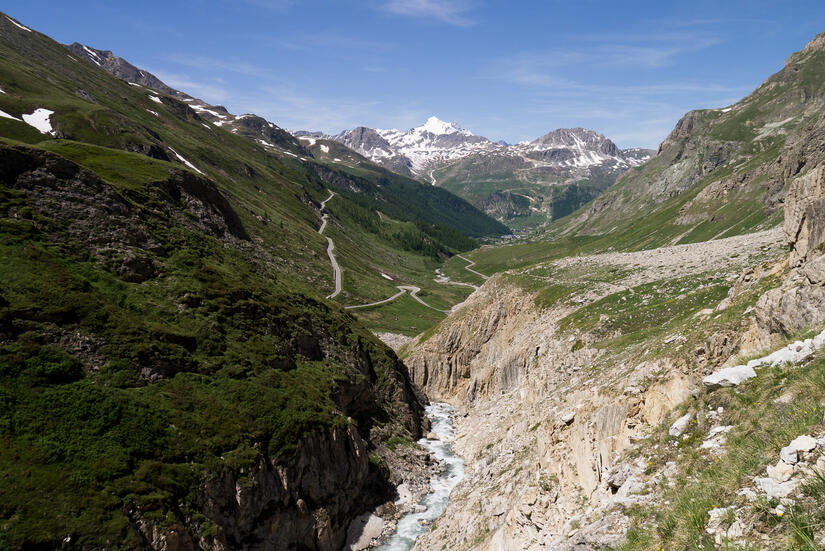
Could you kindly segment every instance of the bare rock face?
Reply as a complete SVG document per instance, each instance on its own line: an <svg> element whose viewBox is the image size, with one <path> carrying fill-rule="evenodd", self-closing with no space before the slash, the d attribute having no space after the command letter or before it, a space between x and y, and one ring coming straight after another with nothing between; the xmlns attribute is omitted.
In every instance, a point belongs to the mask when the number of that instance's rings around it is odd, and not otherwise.
<svg viewBox="0 0 825 551"><path fill-rule="evenodd" d="M515 331L524 331L524 323L534 315L532 297L498 281L494 277L463 306L467 314L452 318L452 322L428 340L418 345L413 353L406 361L412 380L431 397L472 402L490 392L507 390L516 386L528 369L531 359L530 351L507 345Z"/></svg>
<svg viewBox="0 0 825 551"><path fill-rule="evenodd" d="M825 240L825 163L818 166L792 182L786 195L784 230L791 249L790 264L793 268L799 266L810 260L815 253Z"/></svg>
<svg viewBox="0 0 825 551"><path fill-rule="evenodd" d="M228 474L207 482L203 491L203 510L208 517L222 520L218 523L223 529L215 543L222 549L286 549L296 545L307 549L334 550L342 548L345 542L349 521L360 513L365 504L361 502L370 478L369 460L363 441L355 427L334 428L331 433L313 435L303 443L288 462L261 461L251 467L244 477L237 478Z"/></svg>
<svg viewBox="0 0 825 551"><path fill-rule="evenodd" d="M825 320L825 257L820 253L825 242L825 163L822 163L790 182L785 201L784 234L790 249L788 265L791 269L781 287L770 290L761 297L756 306L756 323L747 338L762 344L769 342L770 336L778 334L792 334L817 324Z"/></svg>

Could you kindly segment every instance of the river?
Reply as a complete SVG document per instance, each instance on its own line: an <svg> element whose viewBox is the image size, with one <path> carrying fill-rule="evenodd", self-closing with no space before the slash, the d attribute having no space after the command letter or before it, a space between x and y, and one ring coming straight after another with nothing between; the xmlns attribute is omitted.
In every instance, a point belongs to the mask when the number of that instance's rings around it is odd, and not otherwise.
<svg viewBox="0 0 825 551"><path fill-rule="evenodd" d="M446 470L430 480L430 492L420 501L427 509L423 512L412 512L399 519L396 532L387 543L376 549L383 551L406 551L411 549L418 536L425 532L430 524L443 513L448 504L451 491L464 476L464 460L451 452L451 444L455 438L452 421L454 411L451 406L441 403L426 406L426 413L432 424L432 432L439 436L439 440L419 439L419 444L439 459L446 463Z"/></svg>

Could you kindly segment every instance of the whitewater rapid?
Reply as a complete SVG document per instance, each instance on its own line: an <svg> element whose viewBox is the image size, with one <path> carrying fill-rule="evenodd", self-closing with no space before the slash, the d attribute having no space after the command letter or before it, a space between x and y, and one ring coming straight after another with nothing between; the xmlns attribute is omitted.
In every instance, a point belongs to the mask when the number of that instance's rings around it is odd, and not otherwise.
<svg viewBox="0 0 825 551"><path fill-rule="evenodd" d="M426 406L426 413L431 421L433 432L438 435L439 440L420 439L419 444L439 459L446 463L446 470L430 480L430 492L419 502L426 507L426 511L409 513L399 520L395 534L386 543L377 549L381 551L406 551L412 548L415 541L428 527L431 523L443 513L449 502L449 497L452 490L464 476L464 460L451 452L451 445L455 437L452 422L453 408L447 404L437 403Z"/></svg>

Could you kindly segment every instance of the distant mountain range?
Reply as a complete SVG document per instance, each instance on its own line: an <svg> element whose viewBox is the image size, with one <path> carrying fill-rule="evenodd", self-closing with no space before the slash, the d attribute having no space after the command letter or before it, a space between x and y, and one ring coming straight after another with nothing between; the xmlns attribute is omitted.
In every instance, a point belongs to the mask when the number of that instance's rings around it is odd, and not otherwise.
<svg viewBox="0 0 825 551"><path fill-rule="evenodd" d="M593 131L580 128L555 130L537 139L512 145L475 135L454 122L449 123L431 116L423 125L404 131L393 129L384 130L360 127L333 135L306 131L294 132L301 139L328 139L336 141L389 169L450 190L513 227L532 227L568 214L612 184L621 173L643 163L654 155L655 151L638 148L621 150L611 140Z"/></svg>
<svg viewBox="0 0 825 551"><path fill-rule="evenodd" d="M255 114L232 115L224 106L210 104L168 86L155 76L107 50L102 50L78 43L66 46L75 55L85 59L135 86L140 86L169 95L185 103L204 119L233 133L249 138L270 151L305 159L314 155L307 150L318 140L334 141L351 149L334 156L326 155L329 145L325 145L313 152L332 164L347 163L350 167L367 160L401 175L442 187L464 199L494 218L515 229L530 229L567 215L608 188L627 169L640 165L654 155L654 151L640 148L621 150L611 140L593 131L581 128L556 130L532 141L509 144L473 134L455 122L446 122L432 116L422 125L405 131L374 129L361 126L332 135L309 131L290 132Z"/></svg>

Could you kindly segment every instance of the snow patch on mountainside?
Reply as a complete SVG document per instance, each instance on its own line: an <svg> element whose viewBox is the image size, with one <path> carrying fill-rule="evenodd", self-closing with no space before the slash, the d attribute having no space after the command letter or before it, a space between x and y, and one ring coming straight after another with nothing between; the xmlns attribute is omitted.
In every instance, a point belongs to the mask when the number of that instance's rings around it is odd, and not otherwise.
<svg viewBox="0 0 825 551"><path fill-rule="evenodd" d="M202 175L205 174L190 162L178 153L172 148L170 147L170 151L182 162L188 167L194 170L200 174Z"/></svg>
<svg viewBox="0 0 825 551"><path fill-rule="evenodd" d="M18 23L7 16L7 19L15 26L23 30L28 32L32 32L32 30Z"/></svg>
<svg viewBox="0 0 825 551"><path fill-rule="evenodd" d="M361 127L331 136L319 136L333 139L353 149L375 162L393 168L400 166L416 176L421 176L435 184L434 171L454 161L478 154L491 154L497 156L514 158L533 168L554 168L585 169L606 164L621 170L640 165L650 157L637 150L620 151L612 141L593 131L581 128L556 130L535 140L510 145L505 142L493 142L485 137L477 136L453 122L449 123L431 116L423 125L404 131L393 129L372 129Z"/></svg>
<svg viewBox="0 0 825 551"><path fill-rule="evenodd" d="M48 109L42 108L38 108L33 113L22 115L23 121L32 126L44 134L48 134L54 136L55 134L50 121L50 116L55 112Z"/></svg>
<svg viewBox="0 0 825 551"><path fill-rule="evenodd" d="M23 122L20 118L15 117L1 110L0 111L0 117L6 118L18 121Z"/></svg>
<svg viewBox="0 0 825 551"><path fill-rule="evenodd" d="M88 53L89 55L89 59L93 62L100 67L101 66L101 59L97 53L88 47L84 45L82 47L84 51Z"/></svg>

